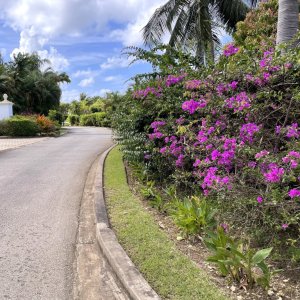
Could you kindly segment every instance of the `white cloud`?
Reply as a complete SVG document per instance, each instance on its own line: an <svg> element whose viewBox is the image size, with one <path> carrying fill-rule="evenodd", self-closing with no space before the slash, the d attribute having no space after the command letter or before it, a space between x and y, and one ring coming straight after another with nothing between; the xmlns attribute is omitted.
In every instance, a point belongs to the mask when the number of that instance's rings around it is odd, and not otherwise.
<svg viewBox="0 0 300 300"><path fill-rule="evenodd" d="M50 51L46 50L42 50L38 51L39 56L43 59L47 59L50 61L50 65L54 70L59 71L65 70L69 65L69 61L62 55L53 47L52 48L51 46Z"/></svg>
<svg viewBox="0 0 300 300"><path fill-rule="evenodd" d="M124 29L119 29L115 30L110 33L110 37L117 40L122 42L124 46L141 46L143 43L142 30L144 26L145 26L152 15L157 8L167 2L164 0L158 0L156 1L148 1L152 4L146 9L142 10L138 13L137 17L130 21Z"/></svg>
<svg viewBox="0 0 300 300"><path fill-rule="evenodd" d="M84 79L80 81L79 86L83 87L87 87L90 86L95 82L93 77L89 77L89 78Z"/></svg>
<svg viewBox="0 0 300 300"><path fill-rule="evenodd" d="M78 70L71 75L71 77L76 78L80 78L95 77L99 75L100 71L88 69L86 70Z"/></svg>
<svg viewBox="0 0 300 300"><path fill-rule="evenodd" d="M20 32L20 38L19 47L12 52L12 55L21 52L39 52L52 61L53 67L60 69L68 66L69 61L60 54L55 48L45 49L47 45L51 45L51 41L63 36L73 38L75 37L84 39L88 39L92 36L105 37L123 42L124 45L139 45L141 42L141 33L140 31L156 8L165 2L165 0L129 0L125 1L121 0L88 0L84 1L74 0L20 0L8 1L0 0L0 17L5 24ZM111 34L107 34L108 27L110 23L119 24L122 29L115 30ZM110 61L108 65L104 65L104 68L110 66ZM125 67L122 63L121 67Z"/></svg>
<svg viewBox="0 0 300 300"><path fill-rule="evenodd" d="M100 66L101 69L104 70L118 68L125 68L129 67L131 60L124 56L123 57L119 56L115 56L107 58L106 62L102 63Z"/></svg>
<svg viewBox="0 0 300 300"><path fill-rule="evenodd" d="M118 76L108 76L104 78L104 81L107 82L119 81L123 78L122 77L117 75Z"/></svg>
<svg viewBox="0 0 300 300"><path fill-rule="evenodd" d="M69 90L65 89L63 89L61 101L65 103L69 103L73 101L74 100L78 100L79 98L79 96L81 92L79 90L73 89Z"/></svg>

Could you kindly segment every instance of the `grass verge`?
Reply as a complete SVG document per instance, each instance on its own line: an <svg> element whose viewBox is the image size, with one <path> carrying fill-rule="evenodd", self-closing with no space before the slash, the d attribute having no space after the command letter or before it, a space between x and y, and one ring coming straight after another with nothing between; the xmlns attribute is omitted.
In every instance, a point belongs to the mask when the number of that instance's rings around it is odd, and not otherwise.
<svg viewBox="0 0 300 300"><path fill-rule="evenodd" d="M119 150L116 148L111 151L106 160L104 178L106 199L110 221L119 241L130 257L149 283L163 299L172 299L189 300L193 299L210 300L223 300L228 299L210 280L208 274L201 270L189 259L176 249L175 245L159 227L155 222L152 216L143 207L139 199L132 194L127 184L126 176L121 154Z"/></svg>

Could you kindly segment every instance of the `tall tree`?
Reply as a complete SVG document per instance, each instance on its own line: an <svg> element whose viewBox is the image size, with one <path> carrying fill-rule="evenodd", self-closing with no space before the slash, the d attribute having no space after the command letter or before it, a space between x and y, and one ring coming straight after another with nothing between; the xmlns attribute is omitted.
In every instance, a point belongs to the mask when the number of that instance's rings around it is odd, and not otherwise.
<svg viewBox="0 0 300 300"><path fill-rule="evenodd" d="M279 13L278 17L277 36L277 41L276 39L277 44L281 44L281 43L290 41L295 35L296 34L299 27L299 7L298 0L279 0Z"/></svg>
<svg viewBox="0 0 300 300"><path fill-rule="evenodd" d="M1 80L5 80L6 86L6 91L3 91L8 94L15 104L14 108L17 113L27 112L30 113L40 113L47 114L49 109L58 107L61 95L61 89L59 84L63 82L71 82L66 72L61 74L54 72L50 67L43 71L41 69L44 63L50 63L46 60L42 60L37 54L19 54L15 56L13 60L5 65L4 77L0 75L0 91L2 91L1 85Z"/></svg>
<svg viewBox="0 0 300 300"><path fill-rule="evenodd" d="M229 32L233 31L237 22L244 19L249 7L241 0L169 0L164 5L157 9L143 30L143 36L145 44L154 45L161 42L165 33L169 32L171 34L169 42L171 46L189 47L191 44L195 44L196 52L197 56L203 57L210 52L212 57L214 56L214 45L220 43L218 29L220 29L220 23Z"/></svg>

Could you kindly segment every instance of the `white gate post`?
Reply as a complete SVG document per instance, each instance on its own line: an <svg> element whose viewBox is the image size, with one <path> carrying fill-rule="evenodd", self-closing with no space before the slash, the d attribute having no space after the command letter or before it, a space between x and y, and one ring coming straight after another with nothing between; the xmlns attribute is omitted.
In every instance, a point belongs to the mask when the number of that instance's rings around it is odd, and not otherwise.
<svg viewBox="0 0 300 300"><path fill-rule="evenodd" d="M12 102L8 101L8 95L4 93L3 98L4 99L1 103L0 101L0 120L6 119L11 117L12 115L13 117L13 106L14 104Z"/></svg>

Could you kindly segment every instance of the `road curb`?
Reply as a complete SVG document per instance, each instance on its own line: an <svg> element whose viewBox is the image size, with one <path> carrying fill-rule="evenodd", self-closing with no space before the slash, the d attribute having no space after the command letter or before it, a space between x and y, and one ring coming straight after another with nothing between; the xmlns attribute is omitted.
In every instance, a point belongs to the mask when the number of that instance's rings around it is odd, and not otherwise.
<svg viewBox="0 0 300 300"><path fill-rule="evenodd" d="M96 220L96 234L98 243L103 254L113 270L116 276L123 286L130 297L134 300L160 300L160 298L143 277L135 266L119 243L116 236L110 226L105 203L103 184L104 170L104 166L105 160L110 151L116 146L114 145L104 152L101 156L97 167L97 171L94 184Z"/></svg>

